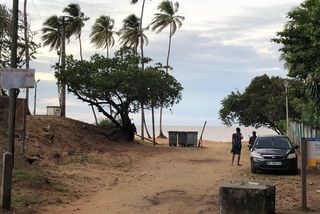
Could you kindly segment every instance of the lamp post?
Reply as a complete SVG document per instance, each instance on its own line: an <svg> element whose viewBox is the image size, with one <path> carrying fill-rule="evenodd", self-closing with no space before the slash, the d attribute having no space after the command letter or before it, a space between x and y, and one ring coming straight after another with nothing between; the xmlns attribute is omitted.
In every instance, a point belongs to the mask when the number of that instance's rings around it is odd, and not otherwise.
<svg viewBox="0 0 320 214"><path fill-rule="evenodd" d="M35 80L35 85L34 100L34 115L36 115L36 103L37 89L37 85L40 81L40 80L39 78L36 82Z"/></svg>
<svg viewBox="0 0 320 214"><path fill-rule="evenodd" d="M286 97L286 133L288 136L289 132L289 121L288 106L288 91L289 83L286 79L284 82Z"/></svg>

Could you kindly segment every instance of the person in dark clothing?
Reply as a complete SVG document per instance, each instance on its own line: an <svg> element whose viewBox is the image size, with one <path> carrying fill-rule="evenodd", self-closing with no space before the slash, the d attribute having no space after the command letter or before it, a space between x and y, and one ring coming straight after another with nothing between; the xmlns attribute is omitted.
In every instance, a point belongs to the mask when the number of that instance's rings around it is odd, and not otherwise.
<svg viewBox="0 0 320 214"><path fill-rule="evenodd" d="M241 149L242 149L241 141L243 138L243 136L242 136L240 128L236 128L236 134L235 132L232 136L232 147L231 151L232 155L232 166L234 162L235 155L238 155L237 165L239 166L241 165L240 162Z"/></svg>
<svg viewBox="0 0 320 214"><path fill-rule="evenodd" d="M249 145L253 146L254 143L257 137L256 134L255 130L254 132L253 130L252 135L249 139Z"/></svg>

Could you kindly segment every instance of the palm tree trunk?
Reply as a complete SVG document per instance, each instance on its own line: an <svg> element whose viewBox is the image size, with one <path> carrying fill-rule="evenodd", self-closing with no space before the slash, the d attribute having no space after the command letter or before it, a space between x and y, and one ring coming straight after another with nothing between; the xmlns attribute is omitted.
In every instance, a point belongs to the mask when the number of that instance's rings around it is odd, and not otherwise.
<svg viewBox="0 0 320 214"><path fill-rule="evenodd" d="M110 115L112 115L112 106L113 105L109 104ZM109 59L109 46L107 46L107 59Z"/></svg>
<svg viewBox="0 0 320 214"><path fill-rule="evenodd" d="M78 37L79 41L80 55L81 62L83 60L82 49L81 35L81 31L79 34L79 39Z"/></svg>
<svg viewBox="0 0 320 214"><path fill-rule="evenodd" d="M167 55L166 68L167 66L166 71L166 73L168 73L169 65L169 59L171 50L171 46L172 32L172 23L170 26L169 41L169 45Z"/></svg>
<svg viewBox="0 0 320 214"><path fill-rule="evenodd" d="M78 37L79 41L80 55L81 62L83 60L82 49L81 35L81 31L79 34L79 39ZM94 117L96 126L98 123L97 117L93 106L94 105L89 105L91 106L91 110L92 110ZM91 98L90 99L91 101Z"/></svg>
<svg viewBox="0 0 320 214"><path fill-rule="evenodd" d="M168 74L169 64L169 59L171 50L171 46L172 32L172 26L170 25L169 42L168 50L167 54L166 67L166 74ZM161 138L165 138L167 137L163 134L162 125L162 119L163 107L161 104L160 111L160 123L159 127L160 131L159 132L159 136L157 137Z"/></svg>
<svg viewBox="0 0 320 214"><path fill-rule="evenodd" d="M151 139L151 136L148 130L145 117L145 114L142 115L144 115L143 122L143 123L145 127L146 133L149 139L150 137Z"/></svg>
<svg viewBox="0 0 320 214"><path fill-rule="evenodd" d="M145 0L143 0L141 12L140 21L140 27L139 25L140 31L140 42L141 58L141 66L143 72L144 70L144 52L143 48L144 44L143 36L142 24L143 16L144 12ZM142 128L144 125L147 134L149 139L150 138L151 138L150 134L147 127L145 117L143 106L142 107L141 111L142 113L142 122L141 120Z"/></svg>
<svg viewBox="0 0 320 214"><path fill-rule="evenodd" d="M155 138L155 129L154 114L154 107L152 103L152 128L153 134L152 138L154 146L156 145Z"/></svg>
<svg viewBox="0 0 320 214"><path fill-rule="evenodd" d="M61 110L61 116L64 117L66 116L66 85L64 84L59 84L59 99ZM65 17L62 17L62 24L61 47L61 69L64 70L65 68ZM60 71L61 73L61 70Z"/></svg>
<svg viewBox="0 0 320 214"><path fill-rule="evenodd" d="M144 140L144 114L143 107L144 109L142 102L141 105L141 140Z"/></svg>

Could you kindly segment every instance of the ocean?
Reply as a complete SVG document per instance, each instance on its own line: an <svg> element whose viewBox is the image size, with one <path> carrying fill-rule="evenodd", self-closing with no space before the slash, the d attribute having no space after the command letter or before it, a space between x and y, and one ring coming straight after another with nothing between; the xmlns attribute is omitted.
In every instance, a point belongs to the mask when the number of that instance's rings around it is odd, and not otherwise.
<svg viewBox="0 0 320 214"><path fill-rule="evenodd" d="M208 140L226 142L231 142L232 135L235 131L236 127L216 126L206 126L203 133L202 139L204 140ZM239 127L241 128L241 132L244 138L243 141L248 141L250 136L252 135L252 131L256 131L258 136L260 135L277 134L277 133L270 129L261 127L262 128L256 129L252 127ZM198 133L198 140L200 137L203 126L164 126L163 128L163 132L168 138L168 131L197 131ZM159 135L159 127L157 126L155 127L156 137ZM141 133L141 127L137 125L137 131L140 136ZM148 125L148 130L150 134L151 136L152 134L152 127Z"/></svg>

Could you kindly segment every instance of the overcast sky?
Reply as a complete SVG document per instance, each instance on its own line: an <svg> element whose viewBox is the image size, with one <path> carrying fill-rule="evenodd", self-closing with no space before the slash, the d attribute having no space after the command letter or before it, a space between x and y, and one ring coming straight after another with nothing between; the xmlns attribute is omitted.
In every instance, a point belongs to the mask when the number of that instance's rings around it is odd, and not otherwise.
<svg viewBox="0 0 320 214"><path fill-rule="evenodd" d="M283 63L279 61L278 46L270 42L271 38L275 37L276 32L282 29L287 20L286 15L288 11L300 4L303 0L180 0L179 15L186 16L182 28L177 31L173 38L170 64L173 68L172 73L184 87L182 101L170 110L164 111L164 125L202 125L205 120L210 125L221 125L218 114L221 104L221 100L231 92L237 89L243 91L253 78L264 74L285 77L287 72L283 69ZM41 42L40 37L40 30L44 21L51 15L62 15L62 10L70 3L78 3L85 15L90 17L83 29L82 37L84 57L87 59L96 52L107 54L102 50L97 50L89 43L89 35L91 27L96 19L101 15L108 15L115 19L115 31L121 27L123 18L133 13L140 17L141 0L135 5L131 5L129 0L83 0L79 1L59 0L28 0L28 11L32 30L38 31L37 42ZM36 79L40 79L37 95L37 114L46 114L46 106L59 106L56 82L53 75L54 71L51 67L57 60L56 52L49 52L49 47L44 47L38 50L37 59L31 63L31 67L36 69ZM146 32L149 39L149 45L145 47L145 55L152 58L156 62L165 63L168 39L168 31L166 30L159 34L152 32ZM90 122L94 121L92 114L88 105L75 99L72 95L67 95L67 116L73 118ZM146 0L144 26L150 23L160 1L161 0ZM79 58L78 42L73 37L67 46L66 52ZM131 115L135 123L139 124L140 114ZM33 111L33 102L34 91L32 88L31 93L30 107ZM11 9L12 0L4 0L5 4ZM19 0L19 10L23 10L23 0ZM113 50L120 46L116 45Z"/></svg>

